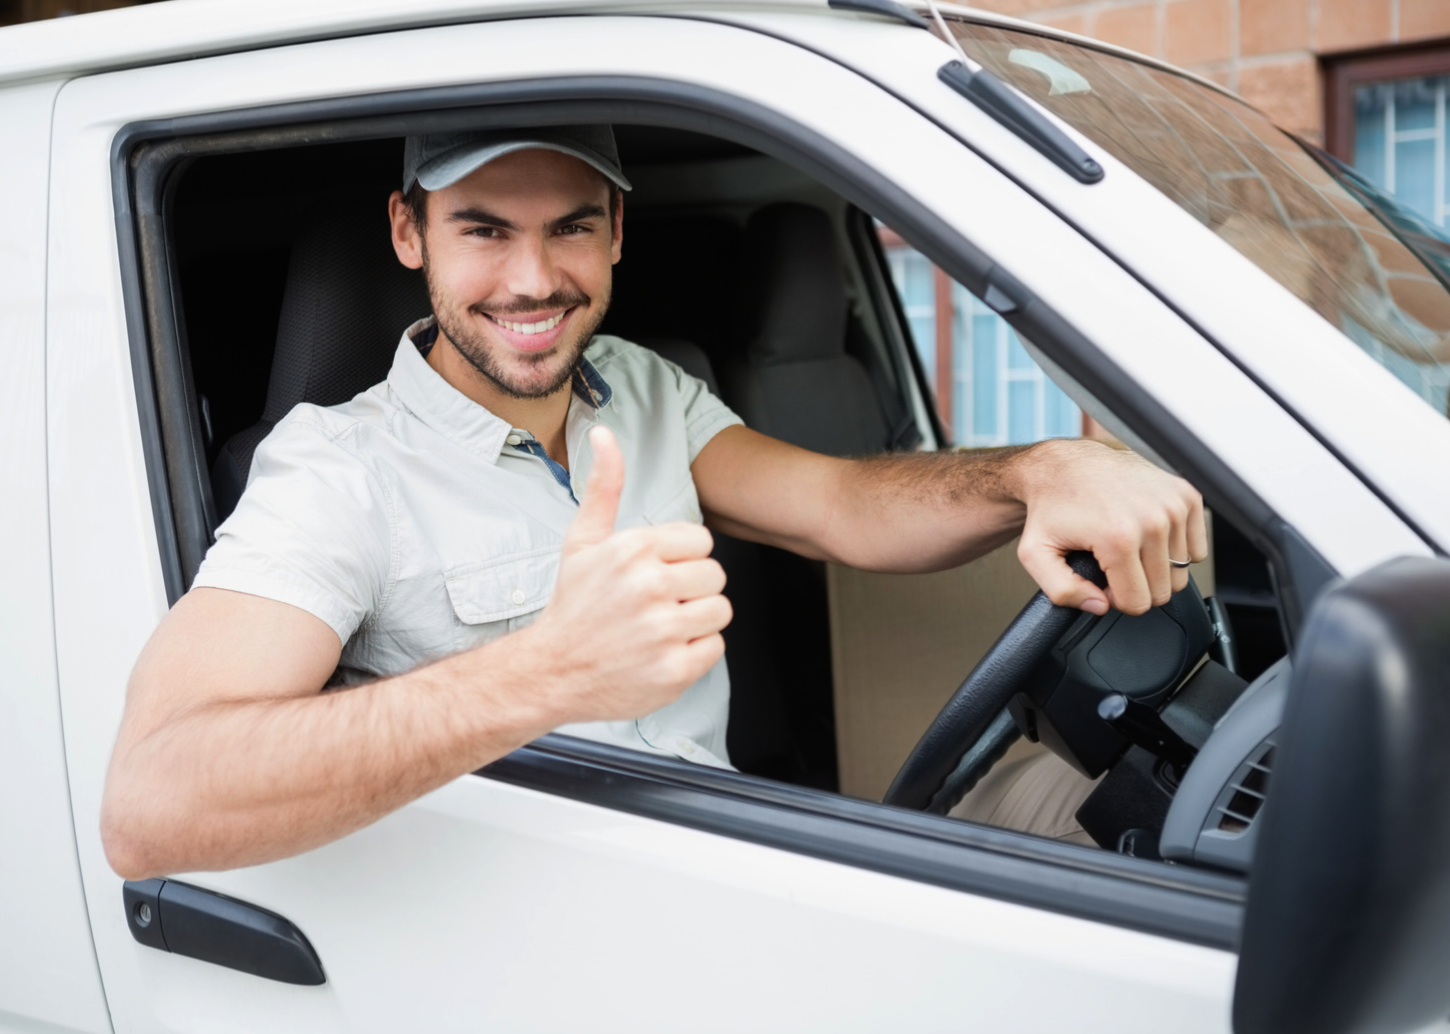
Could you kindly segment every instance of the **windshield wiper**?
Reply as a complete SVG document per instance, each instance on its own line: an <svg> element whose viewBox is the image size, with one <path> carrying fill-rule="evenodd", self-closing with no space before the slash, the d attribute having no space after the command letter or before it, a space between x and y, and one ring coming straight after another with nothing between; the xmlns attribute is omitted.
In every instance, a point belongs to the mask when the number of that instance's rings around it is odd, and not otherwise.
<svg viewBox="0 0 1450 1034"><path fill-rule="evenodd" d="M1045 115L1006 83L986 69L973 72L961 61L950 61L939 69L937 77L1080 182L1091 185L1104 177L1103 167Z"/></svg>
<svg viewBox="0 0 1450 1034"><path fill-rule="evenodd" d="M1091 185L1104 177L1104 168L1046 116L1001 79L984 69L973 72L961 61L952 61L940 68L937 77L1080 182ZM931 31L932 25L928 19L896 0L827 0L831 9L874 14L894 19L911 26ZM965 53L950 32L935 5L928 1L947 42L965 57Z"/></svg>

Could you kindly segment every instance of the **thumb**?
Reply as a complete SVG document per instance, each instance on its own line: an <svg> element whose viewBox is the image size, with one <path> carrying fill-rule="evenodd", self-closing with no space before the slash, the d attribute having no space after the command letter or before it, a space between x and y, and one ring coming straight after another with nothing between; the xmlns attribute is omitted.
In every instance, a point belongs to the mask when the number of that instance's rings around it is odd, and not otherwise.
<svg viewBox="0 0 1450 1034"><path fill-rule="evenodd" d="M624 464L622 454L613 433L602 425L592 429L588 435L593 456L593 465L579 509L566 534L563 548L566 553L601 542L613 534L616 517L624 480Z"/></svg>

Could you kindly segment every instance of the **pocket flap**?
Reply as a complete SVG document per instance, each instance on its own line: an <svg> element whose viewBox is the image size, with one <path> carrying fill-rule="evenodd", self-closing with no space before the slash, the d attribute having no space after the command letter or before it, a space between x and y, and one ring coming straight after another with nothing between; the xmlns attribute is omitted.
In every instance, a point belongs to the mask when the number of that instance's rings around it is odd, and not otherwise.
<svg viewBox="0 0 1450 1034"><path fill-rule="evenodd" d="M514 554L453 569L445 574L446 587L456 616L465 624L480 624L512 618L542 608L549 600L557 575L560 552L558 547L549 547L520 554Z"/></svg>

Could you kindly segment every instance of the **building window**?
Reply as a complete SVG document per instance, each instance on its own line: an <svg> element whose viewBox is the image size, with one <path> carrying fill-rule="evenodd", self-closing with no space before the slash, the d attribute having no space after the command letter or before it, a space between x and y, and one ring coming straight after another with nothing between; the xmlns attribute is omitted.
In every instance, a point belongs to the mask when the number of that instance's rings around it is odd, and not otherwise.
<svg viewBox="0 0 1450 1034"><path fill-rule="evenodd" d="M936 333L935 267L922 255L904 244L887 248L886 252L889 268L922 365L935 390L936 357L935 353Z"/></svg>
<svg viewBox="0 0 1450 1034"><path fill-rule="evenodd" d="M976 447L1025 444L1053 437L1077 436L1083 427L1080 411L1057 385L1048 378L1023 347L1014 328L959 284L951 283L953 310L953 395L956 402L952 431L955 444Z"/></svg>
<svg viewBox="0 0 1450 1034"><path fill-rule="evenodd" d="M1327 148L1429 223L1443 228L1450 224L1450 164L1447 160L1447 120L1450 104L1450 46L1404 48L1391 52L1335 60L1326 64Z"/></svg>
<svg viewBox="0 0 1450 1034"><path fill-rule="evenodd" d="M1450 61L1450 47L1443 43L1433 46L1405 48L1326 61L1326 147L1332 154L1356 168L1364 177L1432 226L1450 230ZM1373 357L1443 414L1450 394L1450 360L1432 346L1429 358L1402 354L1366 332L1350 326L1346 332Z"/></svg>
<svg viewBox="0 0 1450 1034"><path fill-rule="evenodd" d="M1433 76L1357 86L1353 92L1355 127L1352 164L1374 183L1428 221L1444 227L1450 206L1447 202L1446 151L1446 102L1450 76Z"/></svg>
<svg viewBox="0 0 1450 1034"><path fill-rule="evenodd" d="M1048 378L1023 347L1015 331L1003 319L889 231L881 231L888 263L922 366L935 393L940 414L955 446L982 447L1032 443L1051 437L1073 437L1082 433L1083 419L1078 407Z"/></svg>

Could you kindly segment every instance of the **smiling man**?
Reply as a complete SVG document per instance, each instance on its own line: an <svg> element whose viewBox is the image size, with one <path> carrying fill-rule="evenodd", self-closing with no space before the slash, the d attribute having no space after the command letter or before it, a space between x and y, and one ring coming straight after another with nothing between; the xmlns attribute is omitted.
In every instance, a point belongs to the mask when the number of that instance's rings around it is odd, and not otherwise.
<svg viewBox="0 0 1450 1034"><path fill-rule="evenodd" d="M622 255L624 178L609 127L565 128L410 138L402 188L389 199L393 242L400 262L425 271L434 313L403 333L388 379L339 407L298 406L256 450L248 487L186 595L161 623L136 665L106 788L102 833L111 865L126 878L260 863L327 843L551 730L724 767L728 687L720 632L732 616L707 527L853 567L909 573L963 564L1020 535L1020 559L1055 602L1103 614L1109 606L1139 614L1187 582L1179 563L1206 555L1201 502L1193 488L1138 459L1086 441L1059 441L989 453L827 458L752 432L699 381L644 348L595 333L609 304L612 268ZM1072 549L1093 550L1109 578L1105 593L1072 573L1062 556Z"/></svg>

